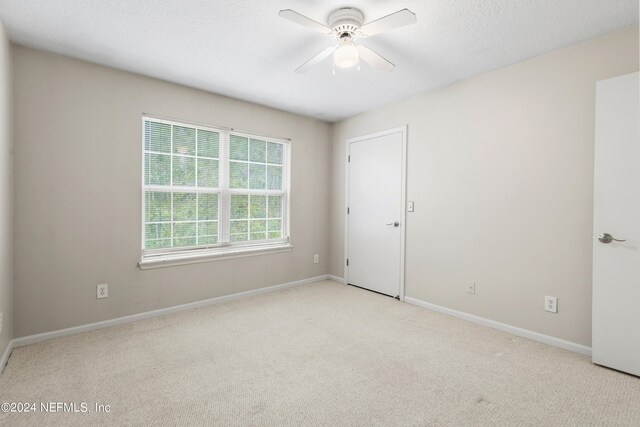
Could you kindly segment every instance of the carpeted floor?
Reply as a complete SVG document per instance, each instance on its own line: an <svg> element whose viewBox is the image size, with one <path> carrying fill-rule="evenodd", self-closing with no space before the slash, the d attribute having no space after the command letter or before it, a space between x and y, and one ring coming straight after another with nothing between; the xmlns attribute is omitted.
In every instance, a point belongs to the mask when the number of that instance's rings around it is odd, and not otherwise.
<svg viewBox="0 0 640 427"><path fill-rule="evenodd" d="M496 426L515 425L640 425L640 379L592 365L589 358L399 302L383 296L332 282L314 284L27 346L15 349L0 380L0 402L36 402L37 413L0 413L0 425L243 425L257 426L484 425ZM42 413L42 403L73 402L79 411L85 402L90 413ZM110 405L110 412L95 413L95 404Z"/></svg>

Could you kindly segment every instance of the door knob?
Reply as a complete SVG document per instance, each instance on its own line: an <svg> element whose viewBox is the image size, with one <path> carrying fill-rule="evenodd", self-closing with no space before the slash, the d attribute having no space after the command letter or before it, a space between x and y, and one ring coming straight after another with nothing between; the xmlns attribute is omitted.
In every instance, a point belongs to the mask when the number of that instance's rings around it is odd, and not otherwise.
<svg viewBox="0 0 640 427"><path fill-rule="evenodd" d="M613 238L613 236L607 233L603 233L598 236L598 240L603 243L607 244L612 242L613 241L620 242L624 242L627 240Z"/></svg>
<svg viewBox="0 0 640 427"><path fill-rule="evenodd" d="M385 224L388 226L390 226L399 227L400 223L396 221L397 222L390 223Z"/></svg>

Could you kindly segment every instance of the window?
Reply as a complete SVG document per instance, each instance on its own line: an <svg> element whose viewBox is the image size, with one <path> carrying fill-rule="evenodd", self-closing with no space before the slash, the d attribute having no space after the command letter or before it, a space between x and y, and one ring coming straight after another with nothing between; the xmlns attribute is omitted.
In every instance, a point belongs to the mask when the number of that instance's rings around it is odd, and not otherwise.
<svg viewBox="0 0 640 427"><path fill-rule="evenodd" d="M143 262L168 256L215 255L288 246L288 142L248 134L145 117L143 121L144 130L143 141L144 158L143 183Z"/></svg>

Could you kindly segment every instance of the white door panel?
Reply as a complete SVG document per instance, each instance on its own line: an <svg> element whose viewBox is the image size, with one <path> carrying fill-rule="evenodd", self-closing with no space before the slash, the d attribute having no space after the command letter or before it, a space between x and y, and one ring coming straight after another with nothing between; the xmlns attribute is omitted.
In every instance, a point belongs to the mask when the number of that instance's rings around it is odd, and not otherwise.
<svg viewBox="0 0 640 427"><path fill-rule="evenodd" d="M347 283L395 297L401 295L401 285L403 264L404 196L403 166L404 146L404 131L398 131L360 139L348 143L350 160L348 164L348 204L349 212L347 216L347 256L349 263L347 270Z"/></svg>
<svg viewBox="0 0 640 427"><path fill-rule="evenodd" d="M638 72L598 82L596 93L596 135L594 181L593 314L593 333L592 354L593 362L640 376L640 156L639 95ZM608 233L614 238L627 241L603 243L598 237L603 233Z"/></svg>

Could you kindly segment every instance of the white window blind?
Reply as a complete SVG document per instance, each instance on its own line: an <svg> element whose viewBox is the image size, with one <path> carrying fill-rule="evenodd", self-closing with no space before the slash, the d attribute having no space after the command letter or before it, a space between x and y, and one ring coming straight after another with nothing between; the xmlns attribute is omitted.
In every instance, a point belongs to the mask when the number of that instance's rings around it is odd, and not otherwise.
<svg viewBox="0 0 640 427"><path fill-rule="evenodd" d="M144 157L143 184L143 258L190 251L224 252L244 247L275 246L288 243L288 141L268 138L225 130L193 125L148 117L143 117L143 145Z"/></svg>

